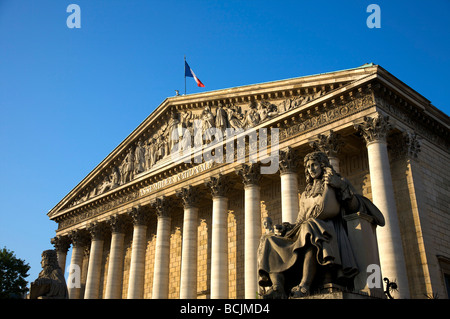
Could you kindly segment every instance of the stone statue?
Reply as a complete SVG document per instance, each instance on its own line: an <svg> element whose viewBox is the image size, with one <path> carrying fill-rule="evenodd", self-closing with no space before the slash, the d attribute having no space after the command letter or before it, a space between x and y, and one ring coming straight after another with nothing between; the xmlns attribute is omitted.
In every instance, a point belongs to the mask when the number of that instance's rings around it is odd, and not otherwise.
<svg viewBox="0 0 450 319"><path fill-rule="evenodd" d="M143 144L142 140L139 140L137 143L134 154L135 154L134 165L134 173L137 174L142 173L140 172L144 171L145 159L145 149L143 148Z"/></svg>
<svg viewBox="0 0 450 319"><path fill-rule="evenodd" d="M221 130L222 134L224 132L227 127L228 129L228 118L227 113L224 109L222 103L219 102L219 104L216 111L216 118L215 125L216 123L216 128Z"/></svg>
<svg viewBox="0 0 450 319"><path fill-rule="evenodd" d="M177 151L178 143L180 138L179 129L180 120L178 118L178 113L174 111L172 111L170 117L170 118L167 129L167 133L168 149L170 153L176 152Z"/></svg>
<svg viewBox="0 0 450 319"><path fill-rule="evenodd" d="M227 118L229 127L238 130L243 128L243 125L241 120L242 114L240 108L239 108L234 105L233 105L225 109L227 114Z"/></svg>
<svg viewBox="0 0 450 319"><path fill-rule="evenodd" d="M260 122L260 115L257 110L257 102L253 101L252 101L249 106L249 111L248 109L247 113L245 117L244 126L247 130L247 128L251 128L259 124Z"/></svg>
<svg viewBox="0 0 450 319"><path fill-rule="evenodd" d="M278 111L277 106L268 102L264 100L259 103L257 110L257 111L259 115L261 123L262 122L267 119L269 119L278 115Z"/></svg>
<svg viewBox="0 0 450 319"><path fill-rule="evenodd" d="M134 173L133 175L134 169L133 171L134 165L134 155L132 149L129 149L129 150L123 161L120 169L121 173L121 183L122 185L127 183L133 179Z"/></svg>
<svg viewBox="0 0 450 319"><path fill-rule="evenodd" d="M105 176L102 182L99 187L97 194L98 195L102 194L110 189L111 189L111 183L108 176Z"/></svg>
<svg viewBox="0 0 450 319"><path fill-rule="evenodd" d="M45 250L42 254L42 258L41 265L43 269L36 280L30 284L30 299L68 299L68 292L66 283L63 272L58 263L56 250Z"/></svg>
<svg viewBox="0 0 450 319"><path fill-rule="evenodd" d="M333 283L350 289L353 283L353 279L359 272L347 234L343 215L358 212L363 212L372 216L378 225L384 226L384 217L375 205L366 198L355 193L353 188L347 180L334 171L325 152L312 152L305 156L304 162L306 181L306 188L300 200L298 217L295 224L284 223L275 227L278 231L273 235L264 234L261 239L260 246L258 250L258 272L261 278L259 284L262 288L271 287L262 296L267 299L279 299L291 297L295 298L307 296L313 291L326 284Z"/></svg>
<svg viewBox="0 0 450 319"><path fill-rule="evenodd" d="M184 150L188 150L193 144L194 135L193 118L192 111L184 111L181 115L182 137L182 149Z"/></svg>
<svg viewBox="0 0 450 319"><path fill-rule="evenodd" d="M202 123L202 129L203 139L207 144L211 142L213 139L214 133L211 129L215 128L215 118L209 106L205 106L205 107L201 115Z"/></svg>
<svg viewBox="0 0 450 319"><path fill-rule="evenodd" d="M119 169L115 166L113 166L112 169L110 177L111 184L110 185L110 189L113 189L119 186L120 182L120 174Z"/></svg>

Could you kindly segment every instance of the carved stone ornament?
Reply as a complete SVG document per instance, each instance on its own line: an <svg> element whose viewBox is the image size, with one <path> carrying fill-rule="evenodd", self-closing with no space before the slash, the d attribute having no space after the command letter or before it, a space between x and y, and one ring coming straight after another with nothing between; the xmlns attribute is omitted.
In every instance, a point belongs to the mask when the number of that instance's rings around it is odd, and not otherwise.
<svg viewBox="0 0 450 319"><path fill-rule="evenodd" d="M75 231L71 231L68 236L72 243L72 246L75 247L82 247L86 245L88 241L88 237L86 231L84 230L73 230Z"/></svg>
<svg viewBox="0 0 450 319"><path fill-rule="evenodd" d="M295 150L290 147L288 147L284 149L279 151L279 165L281 173L282 174L292 172L296 172L300 161L300 159L296 150Z"/></svg>
<svg viewBox="0 0 450 319"><path fill-rule="evenodd" d="M169 217L169 209L170 205L169 204L169 200L164 196L156 198L149 204L154 208L155 208L157 216L160 217Z"/></svg>
<svg viewBox="0 0 450 319"><path fill-rule="evenodd" d="M199 198L197 189L191 186L187 186L189 187L184 187L176 191L176 196L182 199L184 207L196 207L198 204Z"/></svg>
<svg viewBox="0 0 450 319"><path fill-rule="evenodd" d="M406 150L408 158L413 159L417 159L418 155L421 150L420 146L420 142L416 134L408 131L403 133L404 141L406 145Z"/></svg>
<svg viewBox="0 0 450 319"><path fill-rule="evenodd" d="M127 212L128 214L132 219L133 223L133 225L138 226L146 225L148 222L149 218L149 214L140 206L135 206L137 207L134 207Z"/></svg>
<svg viewBox="0 0 450 319"><path fill-rule="evenodd" d="M87 226L87 231L88 231L90 235L92 240L103 240L105 233L105 226L103 223L93 222Z"/></svg>
<svg viewBox="0 0 450 319"><path fill-rule="evenodd" d="M318 134L317 140L310 143L310 146L316 151L320 151L325 153L329 157L336 157L344 143L341 139L341 134L336 133L331 129L329 135Z"/></svg>
<svg viewBox="0 0 450 319"><path fill-rule="evenodd" d="M111 228L112 233L124 233L127 225L125 219L125 217L121 215L116 214L109 217L108 223Z"/></svg>
<svg viewBox="0 0 450 319"><path fill-rule="evenodd" d="M67 252L70 246L70 238L67 236L56 236L50 240L51 244L54 246L56 251L63 252Z"/></svg>
<svg viewBox="0 0 450 319"><path fill-rule="evenodd" d="M354 128L362 134L367 144L377 141L386 142L386 136L388 132L391 128L389 121L389 116L384 116L378 113L378 116L373 118L371 117L365 116L363 122L359 124L355 124Z"/></svg>
<svg viewBox="0 0 450 319"><path fill-rule="evenodd" d="M259 163L254 163L250 164L243 164L239 166L235 169L236 174L240 176L241 177L244 184L244 186L254 185L258 184L261 178L260 167Z"/></svg>
<svg viewBox="0 0 450 319"><path fill-rule="evenodd" d="M226 196L226 195L230 188L230 183L228 179L220 174L216 177L216 176L209 177L211 178L207 181L205 181L205 185L210 188L212 196L214 197L221 196Z"/></svg>

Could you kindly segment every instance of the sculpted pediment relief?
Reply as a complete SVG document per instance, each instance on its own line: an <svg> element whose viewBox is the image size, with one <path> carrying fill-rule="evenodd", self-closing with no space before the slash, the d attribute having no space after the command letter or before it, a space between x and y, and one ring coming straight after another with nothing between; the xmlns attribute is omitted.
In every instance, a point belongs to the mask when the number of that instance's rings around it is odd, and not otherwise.
<svg viewBox="0 0 450 319"><path fill-rule="evenodd" d="M327 90L321 89L312 91L311 93L275 101L271 101L266 99L239 104L235 103L224 104L220 102L213 106L207 105L202 108L198 108L179 111L172 109L167 117L160 121L159 126L138 138L136 142L130 144L125 154L115 159L115 165L111 165L102 173L103 177L87 186L79 195L68 204L67 208L75 206L132 181L138 176L155 168L168 161L171 153L177 143L189 143L192 148L194 144L195 131L202 131L203 145L211 143L214 138L209 129L216 128L225 132L225 128L244 131L261 124L286 112L299 107L324 95ZM181 140L186 129L193 136L191 141ZM188 145L179 145L185 148Z"/></svg>
<svg viewBox="0 0 450 319"><path fill-rule="evenodd" d="M123 142L118 147L48 214L50 218L62 212L78 206L88 201L95 201L96 197L112 193L117 189L122 189L144 175L153 176L152 172L159 172L171 163L170 154L176 144L187 147L179 143L195 144L193 131L201 131L203 139L201 143L205 146L212 142L213 136L209 134L209 128L215 128L223 131L230 129L245 131L253 127L261 125L278 117L282 118L284 113L304 106L361 78L363 74L359 74L348 77L345 74L344 79L337 79L330 75L326 75L326 80L319 81L314 77L314 82L309 83L304 77L299 85L296 79L245 87L245 91L240 88L200 94L194 98L190 96L168 98ZM182 138L185 132L191 132L191 141Z"/></svg>

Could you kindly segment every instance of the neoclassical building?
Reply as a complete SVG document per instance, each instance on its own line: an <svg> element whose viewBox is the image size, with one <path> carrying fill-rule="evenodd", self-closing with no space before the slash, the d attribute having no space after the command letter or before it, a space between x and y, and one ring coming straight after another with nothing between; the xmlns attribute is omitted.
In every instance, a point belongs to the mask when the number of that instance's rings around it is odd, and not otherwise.
<svg viewBox="0 0 450 319"><path fill-rule="evenodd" d="M319 149L327 154L335 170L351 182L357 192L369 198L383 213L386 223L384 227L375 227L368 216L355 214L348 219L348 230L356 233L367 226L374 233L382 276L396 282L399 288L394 298L448 298L450 270L450 177L448 166L450 159L449 117L434 106L424 97L378 65L367 64L352 69L215 91L167 98L89 174L48 213L48 217L57 223L56 237L52 238L61 267L72 272L68 281L70 298L258 298L257 251L265 217L270 217L274 223L295 222L299 208L299 199L305 187L304 155ZM364 279L367 272L364 265L359 270ZM358 289L368 291L363 280ZM66 258L71 248L71 258Z"/></svg>

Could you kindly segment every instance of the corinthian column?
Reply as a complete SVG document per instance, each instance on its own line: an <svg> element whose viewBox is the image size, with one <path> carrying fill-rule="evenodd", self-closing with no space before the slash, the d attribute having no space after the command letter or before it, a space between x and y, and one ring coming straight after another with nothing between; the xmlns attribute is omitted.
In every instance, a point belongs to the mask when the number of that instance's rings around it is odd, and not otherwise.
<svg viewBox="0 0 450 319"><path fill-rule="evenodd" d="M146 236L148 217L147 212L140 206L137 207L133 207L128 213L131 217L133 221L133 233L132 248L130 268L128 291L127 299L143 299L144 281L145 260L146 244Z"/></svg>
<svg viewBox="0 0 450 319"><path fill-rule="evenodd" d="M87 237L84 231L73 231L69 234L69 238L72 243L72 254L71 261L69 269L69 276L67 282L68 287L69 299L80 299L81 285L81 270L83 259L83 251L87 241Z"/></svg>
<svg viewBox="0 0 450 319"><path fill-rule="evenodd" d="M85 294L84 299L98 299L99 297L100 274L101 270L101 263L103 250L104 238L104 225L95 222L90 224L87 229L91 236L91 245L89 259Z"/></svg>
<svg viewBox="0 0 450 319"><path fill-rule="evenodd" d="M66 236L57 236L51 239L51 244L54 245L57 255L58 263L61 269L63 274L65 273L65 268L67 253L70 246L70 239Z"/></svg>
<svg viewBox="0 0 450 319"><path fill-rule="evenodd" d="M297 174L298 156L296 151L289 147L280 151L280 155L279 164L280 168L281 188L282 222L288 222L294 224L297 218L299 209L298 190L298 172Z"/></svg>
<svg viewBox="0 0 450 319"><path fill-rule="evenodd" d="M168 200L164 197L160 198L156 198L151 204L156 210L157 216L157 229L155 254L152 299L167 299L169 292L169 272L170 250L170 238L171 218L169 215L169 209Z"/></svg>
<svg viewBox="0 0 450 319"><path fill-rule="evenodd" d="M211 189L213 200L212 223L212 235L211 258L211 299L223 299L228 298L228 249L227 226L228 198L225 196L230 186L225 177L219 174L217 177L211 177L210 180L204 183Z"/></svg>
<svg viewBox="0 0 450 319"><path fill-rule="evenodd" d="M197 261L198 227L198 197L196 189L190 186L176 191L177 196L181 198L183 202L184 210L183 232L182 245L181 275L180 284L180 299L197 299Z"/></svg>
<svg viewBox="0 0 450 319"><path fill-rule="evenodd" d="M344 143L341 139L341 135L336 133L331 129L329 135L317 134L317 140L310 143L310 145L315 151L319 151L324 152L328 156L330 163L333 167L336 172L340 172L339 162L339 158L337 156L341 148Z"/></svg>
<svg viewBox="0 0 450 319"><path fill-rule="evenodd" d="M406 269L399 224L388 155L386 139L387 132L390 130L389 117L379 114L376 118L364 117L364 123L354 125L356 129L361 132L367 144L369 168L370 174L373 202L380 210L384 215L386 222L386 226L377 228L377 234L381 267L383 276L396 281L398 285L398 298L409 298L409 287Z"/></svg>
<svg viewBox="0 0 450 319"><path fill-rule="evenodd" d="M244 208L245 212L245 227L244 250L245 258L244 262L245 280L245 299L255 299L257 295L258 289L257 258L257 251L261 234L261 218L260 195L260 189L259 182L261 177L260 170L260 166L257 164L243 164L236 169L236 173L242 178L244 184L245 200Z"/></svg>
<svg viewBox="0 0 450 319"><path fill-rule="evenodd" d="M108 222L111 228L112 233L108 269L105 293L105 299L120 299L122 295L121 287L122 289L124 248L125 225L124 216L118 214L111 216Z"/></svg>

